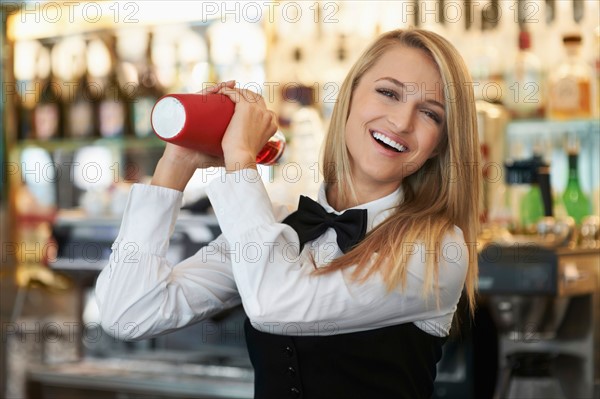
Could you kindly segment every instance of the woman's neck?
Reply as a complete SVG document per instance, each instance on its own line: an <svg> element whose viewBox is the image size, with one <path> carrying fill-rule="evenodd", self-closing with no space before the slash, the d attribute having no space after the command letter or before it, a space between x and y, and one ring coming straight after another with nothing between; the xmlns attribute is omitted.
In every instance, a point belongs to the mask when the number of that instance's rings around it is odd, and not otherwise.
<svg viewBox="0 0 600 399"><path fill-rule="evenodd" d="M331 184L326 187L326 196L328 204L337 211L341 211L346 209L377 200L386 196L397 190L401 185L381 187L377 189L370 187L366 187L358 185L353 188L357 198L354 198L349 189L342 196L338 184Z"/></svg>

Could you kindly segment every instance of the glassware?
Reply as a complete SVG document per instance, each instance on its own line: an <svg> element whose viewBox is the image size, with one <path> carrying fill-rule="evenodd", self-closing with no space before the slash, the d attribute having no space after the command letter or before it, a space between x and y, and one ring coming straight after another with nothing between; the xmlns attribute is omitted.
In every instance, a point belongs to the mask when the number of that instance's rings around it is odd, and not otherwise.
<svg viewBox="0 0 600 399"><path fill-rule="evenodd" d="M58 137L61 133L61 131L59 123L61 119L60 101L60 85L51 76L44 83L41 93L40 100L35 106L34 113L33 125L35 133L35 138L41 140L48 140Z"/></svg>
<svg viewBox="0 0 600 399"><path fill-rule="evenodd" d="M506 182L511 193L510 196L511 210L513 214L515 224L513 228L514 233L536 234L538 222L544 217L552 216L553 214L549 182L549 169L542 159L539 155L534 155L532 158L520 160L510 160L505 163L506 175Z"/></svg>
<svg viewBox="0 0 600 399"><path fill-rule="evenodd" d="M600 217L594 215L590 215L585 217L582 222L581 227L581 246L585 248L600 248Z"/></svg>
<svg viewBox="0 0 600 399"><path fill-rule="evenodd" d="M582 38L581 34L572 34L563 36L563 42L567 57L550 76L549 84L550 88L549 105L549 111L548 116L553 119L557 119L561 120L579 118L590 118L592 115L592 87L591 83L592 79L592 71L590 66L580 57L580 53Z"/></svg>
<svg viewBox="0 0 600 399"><path fill-rule="evenodd" d="M99 102L98 118L100 135L105 138L122 137L126 135L127 125L127 108L125 101L128 95L123 89L119 80L118 69L119 71L119 62L116 52L116 38L111 35L108 39L108 59L103 62L109 61L110 68L108 74L105 78L102 93L102 97Z"/></svg>
<svg viewBox="0 0 600 399"><path fill-rule="evenodd" d="M152 127L150 123L150 116L153 106L163 93L156 72L153 62L152 47L153 36L151 32L149 35L145 59L138 67L138 83L134 92L135 96L131 103L131 109L132 127L136 137L146 137L152 135Z"/></svg>
<svg viewBox="0 0 600 399"><path fill-rule="evenodd" d="M61 117L62 106L61 108L62 90L61 85L50 65L47 65L47 76L43 77L42 82L42 88L38 100L33 109L33 131L37 140L47 140L59 137L62 134Z"/></svg>
<svg viewBox="0 0 600 399"><path fill-rule="evenodd" d="M533 233L536 231L536 225L540 219L544 217L542 197L540 187L536 182L532 182L531 188L529 190L522 199L520 206L520 212L521 224L526 230L526 232Z"/></svg>
<svg viewBox="0 0 600 399"><path fill-rule="evenodd" d="M73 98L68 98L67 103L65 107L66 111L65 124L65 136L72 138L82 138L94 136L97 124L95 111L95 107L97 100L90 91L91 85L85 72L78 81L76 89Z"/></svg>
<svg viewBox="0 0 600 399"><path fill-rule="evenodd" d="M152 126L158 137L165 141L185 147L191 148L206 154L217 157L223 157L221 141L233 114L235 105L229 97L221 94L168 94L159 99L152 110L151 119ZM277 162L285 148L285 138L279 130L266 144L257 155L256 162L265 165L271 165Z"/></svg>
<svg viewBox="0 0 600 399"><path fill-rule="evenodd" d="M542 117L544 109L542 75L542 71L541 62L535 54L530 51L531 43L530 33L526 31L521 31L519 35L519 49L513 67L507 70L505 77L505 81L507 89L507 94L504 99L505 104L515 118Z"/></svg>
<svg viewBox="0 0 600 399"><path fill-rule="evenodd" d="M585 216L590 215L591 211L591 205L589 200L583 192L579 181L578 166L578 153L579 155L578 145L569 144L567 149L569 168L568 182L562 197L568 215L574 218L577 225L580 225Z"/></svg>

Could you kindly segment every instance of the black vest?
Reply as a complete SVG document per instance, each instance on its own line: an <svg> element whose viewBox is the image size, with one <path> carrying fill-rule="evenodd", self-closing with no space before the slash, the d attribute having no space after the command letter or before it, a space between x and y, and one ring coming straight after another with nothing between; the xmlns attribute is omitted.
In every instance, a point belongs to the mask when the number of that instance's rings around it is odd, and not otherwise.
<svg viewBox="0 0 600 399"><path fill-rule="evenodd" d="M323 336L286 336L259 332L246 318L245 331L249 354L255 373L255 399L279 399L292 398L315 399L384 399L388 398L407 399L428 399L432 396L437 364L442 354L442 346L446 339L429 335L411 323L361 332Z"/></svg>

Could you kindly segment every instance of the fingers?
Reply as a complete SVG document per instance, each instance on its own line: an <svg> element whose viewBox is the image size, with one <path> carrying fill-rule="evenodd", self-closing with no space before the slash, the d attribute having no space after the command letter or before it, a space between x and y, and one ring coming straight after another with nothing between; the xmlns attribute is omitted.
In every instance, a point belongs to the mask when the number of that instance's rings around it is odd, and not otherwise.
<svg viewBox="0 0 600 399"><path fill-rule="evenodd" d="M202 94L216 93L220 90L226 87L229 88L234 88L236 83L236 81L234 80L230 80L225 82L221 82L215 85L207 87L199 92L197 93Z"/></svg>
<svg viewBox="0 0 600 399"><path fill-rule="evenodd" d="M278 128L278 117L276 113L274 111L268 110L269 113L271 118L270 123L269 131L271 136L275 134L277 132Z"/></svg>
<svg viewBox="0 0 600 399"><path fill-rule="evenodd" d="M223 94L229 97L233 102L237 104L240 100L240 96L239 92L232 88L225 87L221 87L218 91L218 93Z"/></svg>
<svg viewBox="0 0 600 399"><path fill-rule="evenodd" d="M218 92L227 95L234 103L239 103L242 99L250 103L258 103L262 105L265 105L264 99L261 95L250 90L244 89L238 89L231 87L221 87Z"/></svg>
<svg viewBox="0 0 600 399"><path fill-rule="evenodd" d="M277 123L278 119L277 115L266 107L266 103L261 95L250 90L244 89L239 89L227 87L222 87L219 91L219 93L226 95L236 104L243 102L250 106L251 111L256 121L256 117L260 119L260 125L268 132L272 135L277 131L278 125Z"/></svg>

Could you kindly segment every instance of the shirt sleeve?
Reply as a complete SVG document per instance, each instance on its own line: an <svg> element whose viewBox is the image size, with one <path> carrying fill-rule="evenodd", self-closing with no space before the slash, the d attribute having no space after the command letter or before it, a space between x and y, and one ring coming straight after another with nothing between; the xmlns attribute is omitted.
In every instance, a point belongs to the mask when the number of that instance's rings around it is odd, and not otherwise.
<svg viewBox="0 0 600 399"><path fill-rule="evenodd" d="M409 322L422 322L416 325L435 335L446 335L464 283L468 260L465 256L463 235L454 230L445 240L461 248L462 252L454 259L440 261L440 307L433 293L428 299L423 297L424 268L427 251L417 244L409 262L407 289L388 292L381 277L377 275L364 282L356 282L350 277L354 267L318 276L313 275L314 264L325 264L328 260L311 257L311 245L306 245L300 255L298 236L290 226L278 222L265 189L257 172L251 169L244 169L214 180L209 184L207 193L216 212L224 237L230 245L229 252L234 278L246 312L254 327L265 332L292 335L323 335L364 330Z"/></svg>
<svg viewBox="0 0 600 399"><path fill-rule="evenodd" d="M171 264L166 258L170 238L178 216L183 194L175 190L150 185L134 184L131 190L119 233L113 245L108 264L101 272L97 280L95 290L102 326L108 332L122 339L141 339L159 335L198 321L220 311L239 304L240 300L232 273L228 250L228 244L222 235L191 257L177 264Z"/></svg>

